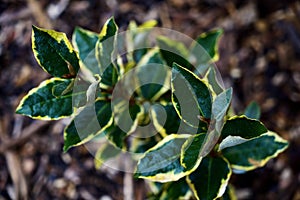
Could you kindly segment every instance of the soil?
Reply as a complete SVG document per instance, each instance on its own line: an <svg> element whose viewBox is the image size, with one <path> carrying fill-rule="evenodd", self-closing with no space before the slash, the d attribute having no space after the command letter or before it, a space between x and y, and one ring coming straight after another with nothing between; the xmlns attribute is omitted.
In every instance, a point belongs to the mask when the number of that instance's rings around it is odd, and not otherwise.
<svg viewBox="0 0 300 200"><path fill-rule="evenodd" d="M33 56L31 49L31 26L35 25L65 32L70 39L74 28L78 26L98 32L106 19L113 15L120 28L124 31L130 20L136 20L139 24L150 19L157 19L160 27L171 28L194 38L202 32L215 28L224 28L224 33L220 42L220 59L217 64L226 86L232 86L234 91L233 106L237 113L242 112L249 102L256 101L261 105L262 114L261 119L268 128L290 141L289 148L262 168L244 174L234 175L231 180L239 199L265 199L296 200L300 199L300 86L300 2L291 0L283 1L259 0L250 1L234 0L150 0L146 1L130 0L107 0L97 1L89 0L81 1L57 0L53 1L47 0L2 0L0 4L0 193L0 199L123 199L127 187L124 183L124 173L107 170L95 170L93 158L84 147L73 148L67 153L62 153L63 139L63 129L68 120L53 122L36 121L13 113L20 100L27 92L49 76L38 65ZM135 181L133 185L136 199L146 199L147 189L142 186L142 181Z"/></svg>

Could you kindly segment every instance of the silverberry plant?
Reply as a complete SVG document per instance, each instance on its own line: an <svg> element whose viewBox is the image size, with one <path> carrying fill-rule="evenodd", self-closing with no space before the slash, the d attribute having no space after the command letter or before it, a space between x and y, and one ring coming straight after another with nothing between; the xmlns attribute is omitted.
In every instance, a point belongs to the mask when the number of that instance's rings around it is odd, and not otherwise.
<svg viewBox="0 0 300 200"><path fill-rule="evenodd" d="M267 129L263 123L259 121L260 113L259 106L252 102L242 115L235 115L231 106L232 88L225 88L214 63L218 60L218 42L223 30L217 29L202 33L194 40L186 41L178 36L184 35L174 31L155 27L157 21L148 21L140 25L130 21L127 31L120 31L113 18L109 18L106 22L99 34L77 27L74 32L71 43L64 33L32 26L32 49L38 64L53 77L31 90L24 96L16 110L17 113L41 120L57 120L63 118L71 118L64 131L64 152L68 151L71 147L82 145L94 147L95 166L98 168L115 159L120 159L124 163L130 163L131 168L106 164L113 168L133 172L133 177L145 179L152 191L148 199L234 199L234 188L228 183L232 173L241 173L261 167L288 147L288 142L275 133ZM177 37L171 37L173 33L177 33Z"/></svg>

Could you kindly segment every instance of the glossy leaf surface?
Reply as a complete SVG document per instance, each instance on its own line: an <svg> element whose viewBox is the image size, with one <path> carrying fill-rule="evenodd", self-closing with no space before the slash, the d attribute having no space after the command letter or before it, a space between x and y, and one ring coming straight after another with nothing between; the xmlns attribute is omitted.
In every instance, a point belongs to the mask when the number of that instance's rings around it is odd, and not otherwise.
<svg viewBox="0 0 300 200"><path fill-rule="evenodd" d="M216 199L222 196L225 191L227 185L231 174L231 169L227 161L220 157L205 157L202 161L199 167L192 173L187 177L188 182L197 200L211 200Z"/></svg>
<svg viewBox="0 0 300 200"><path fill-rule="evenodd" d="M76 53L73 48L71 44L67 38L65 33L57 32L58 31L44 29L33 26L32 29L32 48L36 59L42 68L47 72L53 76L59 77L63 77L68 78L69 76L74 77L77 73L79 69L79 60Z"/></svg>
<svg viewBox="0 0 300 200"><path fill-rule="evenodd" d="M89 70L92 76L95 74L100 74L96 57L95 56L95 50L96 44L98 40L98 34L84 29L82 28L77 27L74 32L73 35L73 40L74 46L78 48L79 57L85 68Z"/></svg>
<svg viewBox="0 0 300 200"><path fill-rule="evenodd" d="M259 121L254 119L247 118L246 116L235 116L226 121L226 122L222 130L222 137L225 138L230 135L233 136L239 136L243 138L247 139L260 136L262 134L267 132L268 131L266 127Z"/></svg>
<svg viewBox="0 0 300 200"><path fill-rule="evenodd" d="M117 34L118 28L114 20L114 18L109 18L104 25L99 35L98 41L96 43L96 49L95 53L99 68L101 78L101 82L104 86L104 88L107 87L112 87L116 82L118 78L118 72L115 65L114 64L114 52L116 45Z"/></svg>
<svg viewBox="0 0 300 200"><path fill-rule="evenodd" d="M161 37L158 37L157 41L161 54L164 59L169 67L172 67L174 62L186 68L187 69L191 70L193 69L193 65L189 63L188 58L189 53L188 50L183 43L168 38L164 36L159 36Z"/></svg>
<svg viewBox="0 0 300 200"><path fill-rule="evenodd" d="M191 72L187 70L175 63L173 64L172 73L171 85L172 89L172 101L175 108L181 118L193 126L198 126L199 121L198 116L200 115L207 119L211 118L212 101L209 89L203 81L197 77Z"/></svg>
<svg viewBox="0 0 300 200"><path fill-rule="evenodd" d="M186 140L191 135L183 134L171 134L166 137L153 147L146 152L143 157L139 160L135 174L135 178L136 177L152 180L150 181L164 182L175 181L181 178L186 175L186 173L180 163L181 146L183 145Z"/></svg>
<svg viewBox="0 0 300 200"><path fill-rule="evenodd" d="M52 79L47 80L43 82L37 87L30 90L26 96L25 95L16 110L16 113L25 115L34 118L46 120L51 120L58 119L70 116L73 112L72 103L72 96L74 97L76 96L81 99L85 97L85 91L78 91L75 93L72 92L72 90L62 93L73 83L73 79L50 78Z"/></svg>
<svg viewBox="0 0 300 200"><path fill-rule="evenodd" d="M255 119L259 120L261 113L259 105L255 102L254 101L250 103L246 108L244 112L245 116L247 116L249 118Z"/></svg>
<svg viewBox="0 0 300 200"><path fill-rule="evenodd" d="M93 104L85 106L81 112L75 116L75 117L71 122L66 128L64 134L64 151L66 151L71 147L80 145L90 140L100 133L108 127L110 126L113 120L112 117L111 103L104 100L95 100L97 101Z"/></svg>
<svg viewBox="0 0 300 200"><path fill-rule="evenodd" d="M233 168L233 169L246 171L255 169L256 168L264 166L270 159L276 157L278 154L286 149L288 145L287 141L278 136L276 133L270 131L258 137L250 140L241 144L226 148L222 150L223 155L227 158Z"/></svg>

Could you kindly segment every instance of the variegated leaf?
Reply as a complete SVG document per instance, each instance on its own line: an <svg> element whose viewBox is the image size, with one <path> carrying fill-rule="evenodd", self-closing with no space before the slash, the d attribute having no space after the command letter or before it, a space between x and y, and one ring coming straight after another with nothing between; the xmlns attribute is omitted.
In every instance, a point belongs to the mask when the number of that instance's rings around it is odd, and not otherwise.
<svg viewBox="0 0 300 200"><path fill-rule="evenodd" d="M112 124L113 120L113 116L111 108L111 103L105 100L99 99L95 103L86 106L80 111L66 128L64 134L64 151L66 151L73 146L77 146L89 141L97 135L101 133Z"/></svg>
<svg viewBox="0 0 300 200"><path fill-rule="evenodd" d="M137 65L136 68L136 81L138 86L140 86L137 91L141 96L148 100L150 100L154 101L157 99L168 90L170 89L170 78L171 74L169 69L168 67L163 65L163 61L161 57L160 56L159 51L156 47L143 56L143 57Z"/></svg>
<svg viewBox="0 0 300 200"><path fill-rule="evenodd" d="M211 117L212 104L212 100L210 92L207 86L203 81L190 71L182 67L175 63L174 62L172 69L172 77L171 81L172 95L172 102L179 116L186 122L192 126L199 127L199 117L200 115L206 119L210 119Z"/></svg>
<svg viewBox="0 0 300 200"><path fill-rule="evenodd" d="M152 181L163 182L175 181L185 176L189 172L186 172L180 162L181 147L190 135L186 134L171 134L166 137L145 153L143 157L139 161L135 173L135 177L147 179Z"/></svg>
<svg viewBox="0 0 300 200"><path fill-rule="evenodd" d="M222 152L224 156L229 162L232 168L236 170L249 171L263 166L271 159L275 157L280 153L285 150L288 146L288 142L280 137L274 132L269 131L260 136L249 140L240 144L223 149Z"/></svg>
<svg viewBox="0 0 300 200"><path fill-rule="evenodd" d="M165 36L161 36L157 38L157 43L159 47L161 54L163 58L166 62L169 67L173 67L173 63L176 63L187 69L191 70L194 68L192 64L187 60L189 56L189 52L185 45L184 44L166 37Z"/></svg>
<svg viewBox="0 0 300 200"><path fill-rule="evenodd" d="M85 90L78 90L74 93L71 88L74 80L72 79L51 78L51 79L44 81L37 87L30 90L26 96L24 96L16 110L16 113L25 115L36 119L49 120L53 120L62 118L67 117L73 114L72 98L85 99Z"/></svg>
<svg viewBox="0 0 300 200"><path fill-rule="evenodd" d="M243 115L241 116L235 116L227 120L222 130L222 137L225 138L230 135L233 136L239 136L246 139L251 139L249 138L257 137L264 133L268 131L266 127L259 121L255 119L251 119Z"/></svg>
<svg viewBox="0 0 300 200"><path fill-rule="evenodd" d="M75 77L79 69L79 60L76 53L73 48L71 44L67 38L65 33L39 28L33 25L32 30L32 48L36 59L40 65L45 71L54 76L59 77L67 78L71 77Z"/></svg>
<svg viewBox="0 0 300 200"><path fill-rule="evenodd" d="M231 175L232 174L230 166L228 162L224 158L220 157L205 157L202 161L200 165L194 172L187 176L187 181L195 196L199 200L213 200L221 197L224 193Z"/></svg>
<svg viewBox="0 0 300 200"><path fill-rule="evenodd" d="M96 43L96 48L95 55L98 62L99 69L101 78L101 87L105 88L114 86L118 79L118 71L114 63L114 55L116 47L116 43L117 35L118 28L114 20L114 18L109 18L104 25L99 35L98 41Z"/></svg>

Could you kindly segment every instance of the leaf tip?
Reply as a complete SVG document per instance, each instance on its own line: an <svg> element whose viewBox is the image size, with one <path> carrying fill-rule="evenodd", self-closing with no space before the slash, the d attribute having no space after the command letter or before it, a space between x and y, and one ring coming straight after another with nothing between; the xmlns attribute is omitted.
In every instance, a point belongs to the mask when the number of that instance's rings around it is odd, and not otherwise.
<svg viewBox="0 0 300 200"><path fill-rule="evenodd" d="M21 109L22 108L17 108L15 111L16 114L22 114Z"/></svg>
<svg viewBox="0 0 300 200"><path fill-rule="evenodd" d="M72 147L70 145L66 144L64 144L63 149L63 153L67 153L67 151Z"/></svg>
<svg viewBox="0 0 300 200"><path fill-rule="evenodd" d="M215 31L218 35L219 36L223 34L224 32L225 31L221 28L217 28Z"/></svg>
<svg viewBox="0 0 300 200"><path fill-rule="evenodd" d="M136 168L133 173L133 178L137 179L140 178L141 178L141 174L137 168Z"/></svg>
<svg viewBox="0 0 300 200"><path fill-rule="evenodd" d="M37 26L33 25L32 24L32 29L35 30L39 29L38 28Z"/></svg>

